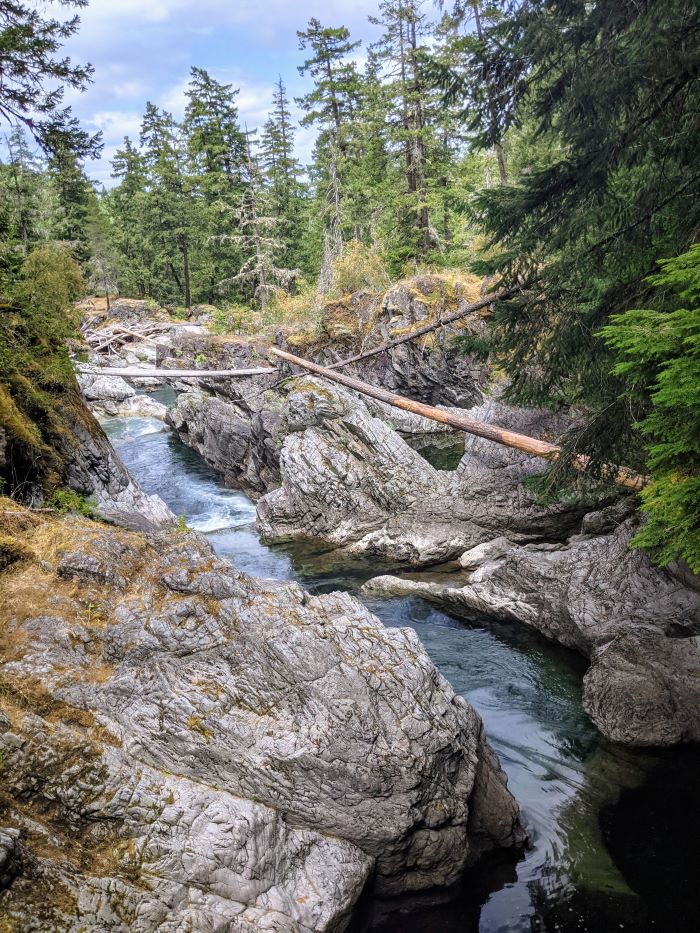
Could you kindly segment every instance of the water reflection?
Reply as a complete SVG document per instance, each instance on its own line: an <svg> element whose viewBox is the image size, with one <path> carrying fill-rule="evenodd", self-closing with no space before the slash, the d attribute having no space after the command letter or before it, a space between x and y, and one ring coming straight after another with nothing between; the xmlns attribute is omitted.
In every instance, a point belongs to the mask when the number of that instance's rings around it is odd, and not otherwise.
<svg viewBox="0 0 700 933"><path fill-rule="evenodd" d="M418 600L392 599L367 601L369 606L388 626L409 625L417 631L433 660L455 689L478 709L521 807L532 845L518 860L506 854L488 859L451 892L431 892L387 901L367 900L352 927L358 933L445 933L562 931L566 933L665 930L688 933L700 912L700 898L693 868L699 834L687 830L688 820L697 819L697 801L691 817L683 807L669 808L665 785L675 772L684 775L687 807L697 792L700 758L696 753L678 752L661 756L626 751L605 744L581 708L581 679L586 663L573 653L549 644L523 626L490 622L469 626ZM384 570L375 563L349 562L312 543L272 548L261 544L254 529L255 506L240 492L223 488L211 470L153 419L108 419L104 426L128 468L149 493L157 493L193 527L207 533L218 553L249 573L275 579L297 579L316 593L340 589L356 592L363 581ZM647 827L649 812L658 814L657 823Z"/></svg>

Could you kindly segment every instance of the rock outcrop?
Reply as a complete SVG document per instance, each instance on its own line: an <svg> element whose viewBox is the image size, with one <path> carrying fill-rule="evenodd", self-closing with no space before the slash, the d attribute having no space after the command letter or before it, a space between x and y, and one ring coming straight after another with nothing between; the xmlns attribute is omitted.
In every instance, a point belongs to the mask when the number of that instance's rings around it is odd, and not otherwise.
<svg viewBox="0 0 700 933"><path fill-rule="evenodd" d="M78 372L77 379L82 393L91 411L98 416L124 416L151 417L164 419L166 414L166 406L145 394L138 394L135 388L124 379L120 377L82 372Z"/></svg>
<svg viewBox="0 0 700 933"><path fill-rule="evenodd" d="M552 640L575 649L589 658L591 664L584 678L583 705L602 733L612 740L634 745L665 746L700 739L700 594L665 571L652 566L645 554L628 548L636 519L625 519L619 507L586 516L581 533L560 544L543 543L518 546L502 537L476 547L462 555L460 562L466 573L455 574L455 582L431 582L427 573L420 581L389 576L375 578L365 585L366 593L419 596L471 621L489 617L527 624Z"/></svg>
<svg viewBox="0 0 700 933"><path fill-rule="evenodd" d="M522 481L542 468L543 463L473 437L466 440L464 458L455 472L437 471L382 418L373 416L363 400L347 390L315 378L302 378L290 386L284 412L286 435L281 449L281 485L258 502L258 525L264 537L275 540L310 535L355 554L364 553L418 565L454 559L466 549L505 532L515 540L561 539L578 524L585 507L566 505L545 508L538 505ZM552 417L543 413L510 409L491 400L470 411L472 417L535 434L552 431Z"/></svg>
<svg viewBox="0 0 700 933"><path fill-rule="evenodd" d="M84 521L44 519L22 512L4 519L4 534L22 537L15 562L0 578L3 661L0 671L0 741L5 779L0 797L0 874L6 889L0 896L3 918L21 930L92 929L143 931L276 929L296 933L344 929L356 900L368 884L389 894L450 883L487 849L516 846L522 838L516 806L475 711L451 690L411 630L385 628L355 598L341 594L311 597L297 586L256 582L215 557L206 541L195 533L150 539Z"/></svg>
<svg viewBox="0 0 700 933"><path fill-rule="evenodd" d="M182 442L196 450L204 460L218 472L226 486L243 489L253 500L279 484L279 454L282 399L270 392L265 404L253 404L254 392L241 393L236 401L215 396L202 391L190 391L179 396L177 404L167 412L167 421Z"/></svg>

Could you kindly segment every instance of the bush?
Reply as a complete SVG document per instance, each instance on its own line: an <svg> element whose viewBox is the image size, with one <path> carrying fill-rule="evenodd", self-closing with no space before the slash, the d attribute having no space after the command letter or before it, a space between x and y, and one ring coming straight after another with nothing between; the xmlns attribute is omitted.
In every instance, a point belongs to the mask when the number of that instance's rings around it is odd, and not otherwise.
<svg viewBox="0 0 700 933"><path fill-rule="evenodd" d="M243 306L237 304L233 304L225 308L217 308L213 311L210 325L212 330L216 334L239 334L243 332L251 314L250 310Z"/></svg>
<svg viewBox="0 0 700 933"><path fill-rule="evenodd" d="M59 514L75 514L87 518L94 518L96 514L93 503L72 490L66 489L55 490L48 503L50 507L54 508Z"/></svg>
<svg viewBox="0 0 700 933"><path fill-rule="evenodd" d="M332 269L331 293L339 297L343 295L363 290L379 292L387 288L391 283L384 258L376 251L353 239L347 246L343 256L334 261Z"/></svg>
<svg viewBox="0 0 700 933"><path fill-rule="evenodd" d="M648 464L652 480L642 492L642 508L648 519L632 544L649 550L655 562L665 565L680 555L695 573L700 572L700 304L700 243L683 255L660 263L663 271L648 280L659 289L674 293L687 307L671 311L633 310L611 317L611 323L601 332L608 345L617 351L620 360L613 371L627 380L629 397L646 403L648 415L636 425L648 440Z"/></svg>
<svg viewBox="0 0 700 933"><path fill-rule="evenodd" d="M85 283L81 270L67 249L57 244L50 243L32 250L22 265L20 282L18 288L18 296L30 313L39 314L54 321L59 328L64 320L67 331L74 329L76 316L71 307L85 292Z"/></svg>

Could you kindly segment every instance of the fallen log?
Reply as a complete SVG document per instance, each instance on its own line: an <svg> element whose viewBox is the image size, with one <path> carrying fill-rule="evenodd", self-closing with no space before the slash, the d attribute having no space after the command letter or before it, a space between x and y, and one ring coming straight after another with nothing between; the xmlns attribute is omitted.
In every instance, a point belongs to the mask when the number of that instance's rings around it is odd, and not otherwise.
<svg viewBox="0 0 700 933"><path fill-rule="evenodd" d="M373 386L358 379L344 374L332 371L330 367L323 367L272 346L268 351L276 357L361 393L393 406L447 425L468 434L478 436L525 453L552 461L558 459L562 449L557 445L448 412L438 408L408 399L393 392ZM641 489L649 479L624 467L611 466L604 468L617 483L635 489ZM590 465L590 457L578 456L572 461L575 468L583 471Z"/></svg>
<svg viewBox="0 0 700 933"><path fill-rule="evenodd" d="M88 368L78 367L80 374L93 375L119 376L126 378L188 379L193 378L231 378L247 376L268 375L277 373L277 369L265 367L230 370L186 370L148 369L136 367L119 368L103 367L96 367Z"/></svg>
<svg viewBox="0 0 700 933"><path fill-rule="evenodd" d="M387 342L380 346L373 349L335 363L326 368L333 370L366 359L405 343L409 342L435 330L440 327L460 319L468 314L489 306L495 301L508 297L513 294L514 290L501 290L466 306L457 312L447 315L432 323L419 328L411 333Z"/></svg>

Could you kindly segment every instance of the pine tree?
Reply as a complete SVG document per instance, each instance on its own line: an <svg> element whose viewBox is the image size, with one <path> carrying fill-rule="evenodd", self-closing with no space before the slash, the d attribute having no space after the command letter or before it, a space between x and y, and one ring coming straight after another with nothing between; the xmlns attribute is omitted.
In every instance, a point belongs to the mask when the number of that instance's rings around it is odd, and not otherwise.
<svg viewBox="0 0 700 933"><path fill-rule="evenodd" d="M75 152L60 145L51 153L48 161L47 172L56 195L58 210L54 218L53 229L53 238L64 242L73 252L76 259L83 265L90 259L87 225L94 191Z"/></svg>
<svg viewBox="0 0 700 933"><path fill-rule="evenodd" d="M12 202L13 229L7 231L6 240L18 239L22 255L27 256L30 243L36 239L36 229L38 220L40 189L44 182L41 172L41 166L31 150L25 131L21 125L17 125L5 139L8 156L7 169L7 197Z"/></svg>
<svg viewBox="0 0 700 933"><path fill-rule="evenodd" d="M400 147L404 161L405 191L401 221L408 256L419 254L425 257L437 238L431 224L428 195L428 149L431 133L427 125L427 91L424 85L419 64L420 46L429 38L431 31L420 0L384 0L379 6L379 17L370 17L370 21L383 27L383 35L372 47L372 51L381 64L385 75L392 118L390 122L392 141Z"/></svg>
<svg viewBox="0 0 700 933"><path fill-rule="evenodd" d="M242 256L230 239L224 236L231 223L231 217L240 205L245 191L246 155L245 137L239 125L236 98L238 92L231 85L218 82L203 69L192 68L183 129L187 139L192 192L199 202L198 214L201 236L197 238L197 288L212 304L220 293L220 283L242 260Z"/></svg>
<svg viewBox="0 0 700 933"><path fill-rule="evenodd" d="M256 155L253 150L253 133L246 131L246 153L245 174L246 188L240 205L232 219L238 232L227 235L227 239L237 243L246 257L239 270L229 281L247 285L253 298L265 309L274 295L276 286L287 286L293 273L277 264L284 245L279 236L279 219L271 215L265 192L262 176Z"/></svg>
<svg viewBox="0 0 700 933"><path fill-rule="evenodd" d="M106 194L104 200L105 209L110 217L113 234L113 241L120 257L117 281L119 291L125 294L143 297L150 293L150 277L149 267L152 259L145 222L147 200L146 185L146 170L144 160L129 138L125 137L122 149L118 150L112 163L112 177L119 179L119 184Z"/></svg>
<svg viewBox="0 0 700 933"><path fill-rule="evenodd" d="M592 4L572 4L563 0L537 0L513 9L503 3L507 16L483 28L481 47L465 64L479 144L487 150L525 119L531 121L535 135L556 140L546 161L521 174L508 185L483 192L475 201L475 216L486 232L492 255L479 269L495 276L497 284L516 289L514 297L501 304L493 320L494 348L511 378L510 397L521 402L575 405L588 415L570 435L566 449L588 452L596 464L606 460L641 465L642 446L617 376L610 376L613 358L598 334L611 315L655 300L646 281L658 258L669 258L687 249L700 228L700 174L697 169L700 128L696 116L700 106L700 12L692 0L648 0L633 4L602 0Z"/></svg>
<svg viewBox="0 0 700 933"><path fill-rule="evenodd" d="M314 89L296 101L306 113L301 122L304 126L314 124L320 127L314 153L314 180L324 224L324 268L328 269L334 258L342 254L343 242L346 237L354 234L354 229L348 229L344 216L345 182L349 148L349 138L358 104L360 84L355 64L347 58L361 44L357 41L351 41L347 27L323 27L317 19L311 18L307 30L297 32L300 50L309 50L311 54L298 69L301 75L309 74L314 80Z"/></svg>
<svg viewBox="0 0 700 933"><path fill-rule="evenodd" d="M97 154L101 147L100 135L91 136L80 127L70 108L61 106L66 86L83 91L91 81L93 67L76 65L67 57L56 56L62 45L77 32L80 22L78 15L62 20L46 16L44 12L18 0L0 3L0 120L14 126L20 124L27 128L40 146L50 153L72 151L77 157ZM61 6L81 8L87 5L88 0L61 0Z"/></svg>
<svg viewBox="0 0 700 933"><path fill-rule="evenodd" d="M280 237L285 241L280 261L290 268L304 264L302 246L304 214L306 205L305 186L301 179L302 169L294 154L295 131L290 115L286 88L280 75L273 94L273 109L264 126L261 138L260 159L269 193L272 214L280 223Z"/></svg>
<svg viewBox="0 0 700 933"><path fill-rule="evenodd" d="M140 138L147 184L146 217L147 229L153 242L159 245L157 260L163 274L158 287L165 287L165 292L155 297L183 298L186 309L192 304L190 255L195 214L190 183L187 173L185 145L183 137L170 112L160 111L149 101L144 116Z"/></svg>

